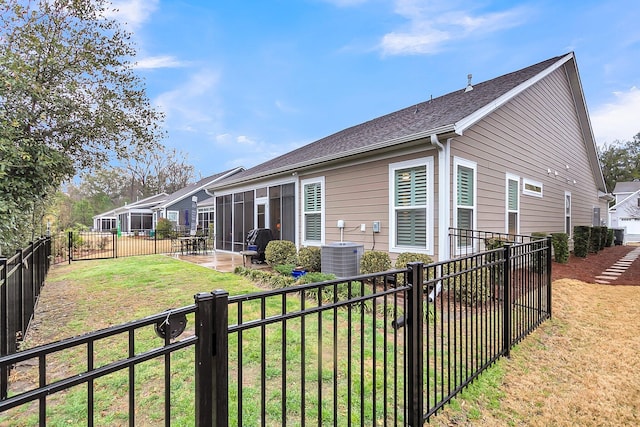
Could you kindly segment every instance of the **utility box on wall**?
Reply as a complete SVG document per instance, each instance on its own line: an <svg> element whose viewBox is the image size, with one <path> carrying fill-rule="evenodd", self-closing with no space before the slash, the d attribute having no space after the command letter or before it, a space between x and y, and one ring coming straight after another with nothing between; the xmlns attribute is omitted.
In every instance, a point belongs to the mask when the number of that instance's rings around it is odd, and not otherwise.
<svg viewBox="0 0 640 427"><path fill-rule="evenodd" d="M350 277L359 275L360 269L360 259L364 251L364 245L351 242L335 242L321 247L321 269L322 273L333 274L340 278Z"/></svg>

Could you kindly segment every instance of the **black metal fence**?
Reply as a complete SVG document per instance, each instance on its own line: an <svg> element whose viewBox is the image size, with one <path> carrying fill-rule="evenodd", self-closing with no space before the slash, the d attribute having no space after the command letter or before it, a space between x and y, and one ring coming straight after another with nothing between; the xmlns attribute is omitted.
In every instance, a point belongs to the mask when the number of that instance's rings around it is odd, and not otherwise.
<svg viewBox="0 0 640 427"><path fill-rule="evenodd" d="M516 234L511 234L498 232L453 228L449 228L450 253L452 257L460 257L493 249L501 246L505 243L518 244L540 240L541 238L536 236Z"/></svg>
<svg viewBox="0 0 640 427"><path fill-rule="evenodd" d="M119 393L124 402L99 403L111 411L122 410L132 426L139 419L153 419L156 423L205 426L248 425L421 425L501 356L509 355L510 348L551 315L550 248L548 238L498 249L430 265L411 264L405 269L231 297L223 291L196 295L194 305L94 333L0 358L0 368L26 375L25 370L34 370L36 379L32 388L11 391L0 399L0 421L23 405L36 405L40 425L45 425L56 395L84 383L87 425L106 423L106 410L94 410L95 381L103 376L121 375ZM80 355L74 374L52 382L47 364L60 352ZM111 345L115 335L124 335L125 358L97 362L96 349L99 345ZM147 388L163 390L159 413L147 414L154 409L139 400ZM140 365L154 360L160 365L157 379L139 373ZM164 333L163 345L158 347L141 329L155 328ZM185 365L185 350L194 379L171 381ZM185 322L195 316L195 322L180 339Z"/></svg>
<svg viewBox="0 0 640 427"><path fill-rule="evenodd" d="M184 233L173 232L166 236L155 233L134 233L119 235L115 232L69 231L52 235L52 263L56 263L95 259L103 259L143 255L174 253L188 254L193 253L203 253L213 248L213 237L200 233L192 236Z"/></svg>
<svg viewBox="0 0 640 427"><path fill-rule="evenodd" d="M47 273L49 268L49 256L51 252L51 240L48 236L31 243L26 248L18 250L11 258L0 257L0 357L15 353L18 349L18 344L23 338L34 313L34 309ZM3 364L0 368L0 377L6 379L8 372L8 367ZM0 386L0 395L6 396L6 380Z"/></svg>

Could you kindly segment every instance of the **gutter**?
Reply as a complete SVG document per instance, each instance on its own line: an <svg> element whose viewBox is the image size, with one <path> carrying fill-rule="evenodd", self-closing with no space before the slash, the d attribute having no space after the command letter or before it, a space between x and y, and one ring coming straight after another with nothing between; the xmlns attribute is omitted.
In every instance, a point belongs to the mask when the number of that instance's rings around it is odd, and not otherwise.
<svg viewBox="0 0 640 427"><path fill-rule="evenodd" d="M438 256L439 260L445 260L450 258L450 253L448 241L448 230L450 226L450 204L451 200L450 193L450 146L451 138L447 139L444 144L439 140L437 133L430 134L430 144L437 148L438 152L438 251ZM442 286L441 281L438 281L433 289L428 296L429 302L433 302L436 296L441 292ZM443 276L438 271L439 277ZM441 265L437 268L441 269Z"/></svg>

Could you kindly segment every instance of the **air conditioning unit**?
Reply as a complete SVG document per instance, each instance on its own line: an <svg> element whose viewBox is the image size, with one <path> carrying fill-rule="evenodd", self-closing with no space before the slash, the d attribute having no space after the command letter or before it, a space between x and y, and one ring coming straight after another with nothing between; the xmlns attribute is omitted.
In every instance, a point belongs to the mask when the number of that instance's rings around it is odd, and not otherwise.
<svg viewBox="0 0 640 427"><path fill-rule="evenodd" d="M321 246L321 269L322 273L333 274L340 278L350 277L359 275L360 269L360 259L364 251L364 245L351 242L336 242Z"/></svg>

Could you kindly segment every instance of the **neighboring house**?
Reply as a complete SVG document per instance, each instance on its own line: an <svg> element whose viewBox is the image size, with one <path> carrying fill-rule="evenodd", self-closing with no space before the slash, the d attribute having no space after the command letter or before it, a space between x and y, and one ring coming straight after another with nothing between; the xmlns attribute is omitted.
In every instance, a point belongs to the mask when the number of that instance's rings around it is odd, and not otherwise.
<svg viewBox="0 0 640 427"><path fill-rule="evenodd" d="M169 195L163 193L140 200L100 214L93 217L93 230L98 231L107 231L119 228L122 233L142 232L147 233L155 228L158 219L165 217L172 221L177 228L189 230L194 220L196 228L207 230L214 217L214 206L212 196L206 193L206 187L245 169L239 167L204 178Z"/></svg>
<svg viewBox="0 0 640 427"><path fill-rule="evenodd" d="M526 234L538 231L572 233L573 226L604 222L599 212L606 212L605 188L574 54L569 53L493 79L409 107L341 131L220 181L207 189L216 197L216 249L236 251L243 250L247 233L252 228L270 227L276 238L293 241L298 246L318 246L341 241L363 244L365 248L389 252L393 258L400 252L424 252L438 259L446 259L456 254L450 253L448 231L449 227Z"/></svg>
<svg viewBox="0 0 640 427"><path fill-rule="evenodd" d="M153 207L163 202L169 196L165 193L160 193L106 212L97 215L93 217L93 231L109 231L118 229L122 233L128 233L141 232L146 233L155 228L155 224L153 214Z"/></svg>
<svg viewBox="0 0 640 427"><path fill-rule="evenodd" d="M613 192L615 199L615 205L609 208L609 227L624 229L624 240L627 242L640 242L640 181L635 181L631 182L617 182Z"/></svg>
<svg viewBox="0 0 640 427"><path fill-rule="evenodd" d="M191 229L195 222L196 227L208 234L209 225L214 223L214 211L215 207L213 203L212 196L206 192L206 188L214 184L218 181L229 177L245 169L238 167L206 177L175 192L170 195L164 200L153 208L153 218L154 226L159 218L167 218L179 229L187 230Z"/></svg>

